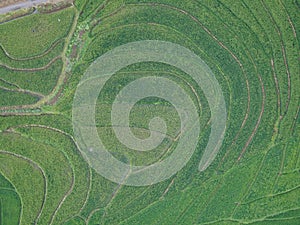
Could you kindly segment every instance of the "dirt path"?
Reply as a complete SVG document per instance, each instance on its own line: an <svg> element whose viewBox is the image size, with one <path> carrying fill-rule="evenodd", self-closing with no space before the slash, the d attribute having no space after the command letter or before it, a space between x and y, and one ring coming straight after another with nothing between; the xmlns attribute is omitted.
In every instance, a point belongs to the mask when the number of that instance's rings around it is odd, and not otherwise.
<svg viewBox="0 0 300 225"><path fill-rule="evenodd" d="M0 3L0 8L3 8L8 6L13 5L26 1L27 0L2 0Z"/></svg>
<svg viewBox="0 0 300 225"><path fill-rule="evenodd" d="M18 1L16 2L8 1L7 0L3 2L4 7L1 7L2 3L0 6L0 14L5 14L9 12L24 8L30 8L38 5L44 3L48 2L48 0L36 0ZM5 3L7 2L8 4Z"/></svg>
<svg viewBox="0 0 300 225"><path fill-rule="evenodd" d="M64 0L5 0L0 2L0 14L4 14L21 9L35 7L42 4L47 3L53 4L56 3L63 1Z"/></svg>

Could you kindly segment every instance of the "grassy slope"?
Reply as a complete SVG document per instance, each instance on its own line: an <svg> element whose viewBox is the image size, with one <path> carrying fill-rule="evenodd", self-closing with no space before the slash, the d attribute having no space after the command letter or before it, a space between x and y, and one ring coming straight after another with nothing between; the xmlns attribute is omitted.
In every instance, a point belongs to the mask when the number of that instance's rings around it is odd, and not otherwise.
<svg viewBox="0 0 300 225"><path fill-rule="evenodd" d="M5 175L14 185L22 202L22 206L19 202L10 201L4 202L4 206L8 203L8 208L13 207L9 204L14 204L13 210L15 209L14 215L12 219L18 219L19 215L20 208L22 208L22 215L20 220L25 224L29 224L36 219L36 215L37 216L43 203L44 194L44 186L43 177L41 171L32 163L24 158L21 158L12 154L1 151L0 159L1 163L0 169L1 173ZM8 217L3 219L9 219L9 215L4 215ZM31 193L28 190L36 190ZM31 179L24 179L25 177ZM14 199L15 193L12 197ZM32 207L25 207L26 205Z"/></svg>
<svg viewBox="0 0 300 225"><path fill-rule="evenodd" d="M1 86L7 89L0 89L2 97L1 106L10 106L34 104L39 100L50 93L56 85L59 77L62 71L63 64L60 56L63 50L65 43L65 39L70 29L74 16L74 8L69 8L64 10L48 14L35 14L1 24L0 29L2 34L0 40L1 47L0 62L0 70ZM5 83L9 83L14 86L13 91L11 87L6 87Z"/></svg>
<svg viewBox="0 0 300 225"><path fill-rule="evenodd" d="M16 191L12 184L0 173L0 224L19 224L20 215L21 211L21 202L19 194Z"/></svg>
<svg viewBox="0 0 300 225"><path fill-rule="evenodd" d="M12 57L19 58L23 58L32 56L37 55L45 51L50 47L52 43L61 38L66 36L70 28L70 25L74 15L74 11L71 7L70 9L64 10L49 14L42 14L44 15L36 14L32 15L6 23L0 25L0 31L1 35L0 42L2 46Z"/></svg>
<svg viewBox="0 0 300 225"><path fill-rule="evenodd" d="M133 0L119 1L103 1L79 0L74 3L81 11L75 37L72 41L78 46L79 61L73 62L72 75L69 79L58 104L46 109L59 114L30 117L0 117L0 130L13 129L11 134L2 133L2 145L8 150L24 155L38 162L50 177L55 176L55 182L49 186L48 201L41 216L40 224L48 224L51 219L55 225L65 221L65 225L74 224L237 224L298 224L300 220L299 201L299 171L300 165L299 142L299 76L294 75L299 73L299 12L295 2L285 2L278 0L274 3L245 1L233 2L229 0L215 1ZM200 56L212 69L222 87L227 104L228 116L226 136L221 150L214 162L205 172L199 173L197 167L210 132L209 119L210 113L202 91L185 75L165 65L149 64L134 65L123 70L109 83L97 108L99 115L97 119L100 131L106 133L103 137L107 145L113 145L118 142L110 136L109 106L116 92L139 71L142 76L156 73L176 81L193 97L201 112L201 135L198 147L194 156L184 169L180 171L173 177L161 183L147 187L126 187L109 182L94 171L88 169L72 140L71 111L71 104L76 85L89 64L108 50L127 42L148 39L156 39L174 42L187 47ZM39 35L35 49L30 45L12 47L11 42L3 35L4 47L12 56L23 57L39 54L47 49L67 31L53 26L56 35L51 36ZM11 66L23 68L41 66L55 55L54 51L38 58L26 60L19 65L17 61L1 55L1 61ZM152 112L148 114L137 110L144 109L143 103L133 114L134 126L148 129L146 118L152 117ZM127 151L127 157L131 157L139 163L155 161L162 149L153 154L136 156ZM44 16L46 18L54 17L51 23L56 23L59 14L69 18L72 14L70 9ZM35 153L41 149L50 158L46 160L38 157ZM61 167L52 165L54 158L61 160L66 171ZM5 76L10 82L24 84L21 79ZM30 88L39 92L45 89L41 84L37 89L33 88L37 80L33 81ZM169 114L164 109L157 107L158 115ZM26 27L29 37L35 36L27 23ZM88 31L83 32L83 38L78 35L84 26ZM171 131L176 129L176 124L170 121ZM17 29L7 29L12 36ZM62 185L63 180L67 181L69 189ZM194 94L188 83L197 90ZM4 87L11 87L8 83L2 82ZM47 45L41 45L48 37ZM35 127L38 123L44 127ZM121 159L124 152L120 151ZM31 17L25 17L22 22ZM26 143L27 148L22 147Z"/></svg>
<svg viewBox="0 0 300 225"><path fill-rule="evenodd" d="M119 192L120 202L116 196L112 202L107 204L105 217L102 210L97 211L91 218L95 223L100 220L105 224L119 223L122 218L131 218L123 222L127 224L172 224L175 220L180 224L200 223L204 222L225 220L229 223L260 220L272 213L277 213L288 208L297 207L299 182L295 181L289 187L285 186L278 192L278 183L284 176L278 177L278 171L281 171L285 161L289 165L289 161L283 158L296 150L300 146L287 144L287 140L278 139L278 132L282 136L291 134L285 130L286 124L292 125L293 116L286 115L278 108L277 99L283 102L278 106L285 108L285 103L289 102L289 110L296 114L299 94L294 92L294 99L289 98L288 76L285 67L284 56L278 53L282 51L280 43L286 41L289 46L291 38L295 48L285 49L288 55L299 47L292 37L292 28L286 24L286 39L281 40L274 33L274 25L270 18L265 18L267 8L256 6L248 6L243 3L232 5L227 1L219 3L205 2L190 3L169 1L156 1L165 5L127 5L111 17L104 18L98 26L92 30L94 40L87 51L85 60L89 62L115 46L135 40L152 39L160 39L174 41L188 46L188 40L194 42L197 48L190 44L193 50L201 55L216 73L227 77L231 94L229 126L227 138L221 156L227 151L225 160L211 169L222 171L223 175L212 175L211 184L202 183L200 191L192 189L195 185L206 180L206 176L194 179L184 186L191 186L182 193L171 189L170 198L160 201L156 196L162 195L158 186L152 194L152 200L150 206L135 209L134 205L141 206L145 199L144 195L137 192L128 196L126 190L131 188L123 187ZM296 58L290 55L290 71L299 71ZM134 202L121 209L122 202L126 202L127 197ZM181 186L184 181L179 178L175 178L175 185ZM234 163L242 154L244 157L239 164ZM278 203L268 203L272 196ZM274 72L270 62L272 58L275 63ZM176 199L180 199L181 206L176 207ZM259 208L263 201L268 206L264 208ZM299 81L294 75L295 85L299 85ZM181 43L179 37L185 37L185 41ZM283 119L276 125L281 114ZM259 10L265 12L264 16L260 15ZM249 104L247 94L252 98ZM259 19L269 19L262 23ZM259 14L258 19L252 15ZM275 82L279 82L278 90ZM274 10L280 3L276 7L268 6ZM293 128L298 125L294 122ZM299 177L297 173L293 176Z"/></svg>

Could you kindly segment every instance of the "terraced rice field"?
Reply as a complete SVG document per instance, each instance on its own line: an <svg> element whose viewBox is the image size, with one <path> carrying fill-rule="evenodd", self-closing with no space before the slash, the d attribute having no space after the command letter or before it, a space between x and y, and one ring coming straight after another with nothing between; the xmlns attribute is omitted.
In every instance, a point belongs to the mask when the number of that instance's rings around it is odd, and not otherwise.
<svg viewBox="0 0 300 225"><path fill-rule="evenodd" d="M300 225L300 62L300 2L296 0L253 1L247 0L236 1L230 0L209 1L189 0L76 0L73 5L65 9L49 13L37 13L0 24L0 225L29 224L62 224L67 225L126 224L130 225L155 224L215 224ZM115 73L105 84L97 99L95 110L96 131L112 155L121 162L133 165L149 165L167 158L175 152L180 140L180 117L174 106L161 98L151 97L138 101L131 112L129 126L135 136L144 139L150 136L149 120L154 117L163 118L167 126L166 136L160 145L151 151L138 152L126 147L118 139L111 121L112 105L119 92L136 79L152 76L165 78L174 82L189 95L197 110L199 117L200 132L196 149L188 163L178 172L164 181L150 185L137 187L113 182L101 175L86 160L72 125L72 107L77 86L91 64L99 57L121 45L142 40L157 40L175 43L188 49L202 59L212 71L222 90L226 105L226 130L221 148L211 164L202 172L198 168L212 130L212 111L206 95L197 82L184 71L162 62L142 62L129 65Z"/></svg>

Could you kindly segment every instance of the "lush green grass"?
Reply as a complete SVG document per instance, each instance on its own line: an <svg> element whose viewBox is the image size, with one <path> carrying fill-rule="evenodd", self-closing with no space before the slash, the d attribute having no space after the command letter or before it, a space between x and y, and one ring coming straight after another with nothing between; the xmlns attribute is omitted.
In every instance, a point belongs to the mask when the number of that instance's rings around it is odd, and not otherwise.
<svg viewBox="0 0 300 225"><path fill-rule="evenodd" d="M1 174L0 175L0 180L1 188L14 189L13 185Z"/></svg>
<svg viewBox="0 0 300 225"><path fill-rule="evenodd" d="M96 58L114 47L131 41L153 39L158 39L172 41L188 47L198 54L206 61L216 74L224 90L229 109L228 128L222 151L216 161L221 160L227 150L226 158L218 169L220 174L216 176L221 178L215 194L210 196L201 195L193 198L189 196L186 205L179 208L177 212L172 212L176 203L169 199L170 210L166 210L164 201L158 201L155 205L151 205L142 213L130 212L132 205L125 210L118 213L120 202L113 206L109 204L111 215L105 214L105 224L117 224L120 218L133 216L126 224L150 224L154 223L169 224L174 223L174 218L170 215L177 215L184 211L179 223L183 225L185 220L189 224L207 222L229 217L233 211L238 219L251 221L255 212L245 218L239 218L239 213L234 202L245 201L269 195L283 160L282 152L286 141L277 139L274 130L274 125L280 114L280 110L277 104L277 98L281 98L281 112L285 107L285 102L288 97L286 70L284 66L283 56L279 54L281 50L280 43L273 22L263 23L258 20L265 18L267 13L257 19L253 14L252 10L264 11L262 7L254 6L248 7L243 3L238 3L233 5L226 1L218 3L208 2L195 2L155 1L166 5L127 5L116 14L103 20L93 29L91 34L94 39L87 51L84 60L90 63ZM193 187L207 176L203 175L198 178L195 174L192 180L181 179L188 173L182 172L182 177L178 177L178 186ZM247 150L242 168L235 166L235 162L245 145ZM273 58L280 93L277 92L270 59ZM299 72L297 60L290 54L290 66ZM247 85L249 85L250 102L248 112L245 118L248 102L248 96ZM101 210L94 217L94 221L104 216ZM289 109L295 114L298 107L289 105ZM284 133L284 118L280 127L282 137ZM283 191L297 186L297 181L289 187L286 186ZM262 214L272 212L271 208L262 210ZM287 40L292 38L292 32L287 32ZM290 153L298 147L287 147ZM157 219L158 212L167 212ZM100 115L106 115L103 105ZM207 190L214 189L215 184L208 186ZM283 209L279 206L274 206L274 211ZM202 29L207 27L214 36ZM291 125L293 116L286 116L291 119L287 124ZM152 195L153 197L160 192L158 188ZM189 14L200 20L198 24ZM116 85L111 85L111 90L118 89ZM230 51L226 50L220 43L225 44ZM188 167L190 171L197 164L195 159L194 166ZM218 163L214 163L212 167L216 169ZM246 145L253 131L254 135ZM209 169L206 173L214 176ZM135 0L129 3L141 3ZM191 182L183 186L182 182ZM201 216L195 216L202 210ZM298 104L295 97L293 103ZM295 46L290 52L296 51ZM113 98L114 94L106 96ZM174 196L180 195L175 191ZM294 47L297 43L293 39ZM124 198L125 194L118 194ZM296 84L298 78L294 77ZM133 202L138 205L140 201ZM154 212L149 215L149 210ZM255 160L249 160L255 156ZM253 184L249 190L249 184ZM227 193L235 193L233 196ZM134 70L128 69L129 73ZM283 207L294 207L291 205ZM237 134L238 139L234 140ZM213 37L217 38L216 42Z"/></svg>
<svg viewBox="0 0 300 225"><path fill-rule="evenodd" d="M0 34L1 32L0 42L3 48L12 56L18 58L23 58L32 56L40 54L47 50L55 41L61 38L66 36L69 30L73 20L74 15L74 11L73 7L68 9L48 14L35 14L9 22L0 25Z"/></svg>
<svg viewBox="0 0 300 225"><path fill-rule="evenodd" d="M45 113L52 111L53 115L0 117L0 130L5 131L0 134L0 143L3 149L24 156L37 163L45 172L48 184L46 201L38 224L88 224L250 224L298 224L300 220L299 202L300 136L299 102L300 74L299 56L300 30L299 1L242 1L222 0L218 1L178 0L118 0L108 1L76 0L75 4L79 14L76 34L68 44L67 58L73 43L77 44L78 61L74 60L67 65L70 70L67 82L56 105L42 107ZM196 151L186 166L174 176L160 183L145 187L134 187L119 185L108 181L87 165L74 142L71 118L73 97L77 85L88 66L101 55L118 46L132 41L149 40L169 41L187 47L202 58L215 74L224 94L228 114L226 134L222 147L216 158L206 171L199 173L198 165L208 140L210 132L210 110L204 93L192 78L178 69L168 65L152 62L135 64L122 69L107 82L98 98L96 109L96 122L100 138L116 158L138 165L150 164L171 154L176 144L173 140L178 131L179 119L174 107L167 102L157 98L149 98L139 101L130 113L130 129L136 136L144 138L149 136L149 120L157 115L164 118L168 127L167 133L169 137L155 150L137 154L118 141L111 127L111 105L119 91L134 79L154 75L173 80L190 95L199 112L201 131ZM18 68L33 68L42 67L61 52L66 40L53 44L67 35L74 13L74 8L48 14L37 14L0 25L0 44L14 57L40 56L20 61L8 57L1 51L0 60L3 64ZM23 72L0 68L1 86L5 88L16 89L18 85L22 88L48 95L54 87L58 77L64 69L62 61L58 60L45 70L30 72ZM24 210L28 210L28 202L41 199L42 192L28 192L29 182L19 189L24 179L17 180L16 170L19 166L30 172L31 165L11 156L0 167L20 196ZM27 95L18 98L17 92L8 92L7 97L2 99L1 106L30 103ZM31 224L35 213L27 214L22 224ZM37 174L33 174L32 182L42 182ZM4 208L2 191L0 193L0 211ZM15 34L21 31L25 33L24 38ZM3 186L9 186L8 182L3 179ZM80 33L84 27L86 32L80 37ZM11 205L20 203L9 200ZM35 127L42 124L49 127ZM8 175L13 170L13 177ZM58 18L63 18L58 24Z"/></svg>
<svg viewBox="0 0 300 225"><path fill-rule="evenodd" d="M20 71L12 70L2 67L3 68L0 67L1 78L9 82L19 86L19 87L23 89L32 91L47 95L48 94L50 93L55 86L58 78L61 73L62 67L62 61L61 59L57 59L56 61L52 63L49 67L42 70L36 71Z"/></svg>
<svg viewBox="0 0 300 225"><path fill-rule="evenodd" d="M46 195L46 199L42 214L39 219L41 224L48 224L51 220L51 218L55 210L71 187L73 174L71 165L64 153L50 145L43 144L38 141L33 142L29 137L19 135L14 133L10 134L2 133L0 140L2 148L6 149L17 154L21 154L37 163L43 169L47 185L47 190L45 187L43 177L40 173L40 180L35 176L29 176L27 173L26 177L31 177L27 182L37 187L22 186L23 194L19 191L22 197L24 210L31 211L23 214L23 215L27 215L24 224L29 224L33 222L41 207L41 203L34 203L31 201L42 201L45 193ZM22 174L19 174L18 182L20 186L24 180ZM14 168L17 170L18 166L7 167L7 169ZM32 205L35 205L36 210L32 209ZM36 190L34 193L27 190ZM24 198L29 199L25 202ZM15 184L15 179L13 182Z"/></svg>
<svg viewBox="0 0 300 225"><path fill-rule="evenodd" d="M101 6L107 1L103 0L85 0L87 1L77 1L77 4L79 4L81 3L83 6L80 6L80 8L82 7L82 9L80 15L80 21L83 21L89 18L93 12L98 11L96 10L101 10Z"/></svg>
<svg viewBox="0 0 300 225"><path fill-rule="evenodd" d="M86 224L84 220L83 219L79 217L74 217L76 218L73 218L64 223L64 225L84 225Z"/></svg>
<svg viewBox="0 0 300 225"><path fill-rule="evenodd" d="M22 215L21 219L22 223L27 224L32 223L36 218L42 206L45 193L44 179L41 172L34 163L23 158L17 157L11 154L0 152L0 169L1 173L5 175L14 185L20 196L19 196L22 200L22 206L15 194L10 195L11 200L7 196L7 203L3 198L1 193L2 204L4 208L7 204L8 209L3 211L6 213L4 218L14 221L19 221L20 211L22 207ZM9 209L14 210L12 218L9 218ZM25 177L31 179L24 179Z"/></svg>
<svg viewBox="0 0 300 225"><path fill-rule="evenodd" d="M21 202L19 197L17 193L12 189L4 189L0 188L0 223L3 224L8 224L15 225L19 224L19 220L21 211Z"/></svg>
<svg viewBox="0 0 300 225"><path fill-rule="evenodd" d="M80 210L84 203L90 183L90 178L89 169L87 163L83 160L82 156L69 136L63 134L57 131L45 128L33 127L28 128L21 128L17 130L25 135L32 138L36 141L44 144L47 146L51 146L55 149L60 151L60 153L66 156L72 169L72 173L75 180L74 179L73 191L71 192L59 211L58 212L55 218L54 223L60 223L65 220L74 215L74 213Z"/></svg>
<svg viewBox="0 0 300 225"><path fill-rule="evenodd" d="M61 74L63 65L63 61L60 57L63 51L65 44L65 39L73 22L74 12L74 8L69 8L64 10L48 14L36 14L28 16L4 23L0 25L1 38L0 39L0 84L2 88L0 93L2 101L0 102L0 106L12 106L29 105L35 103L53 90L57 83L58 79Z"/></svg>
<svg viewBox="0 0 300 225"><path fill-rule="evenodd" d="M64 44L64 39L61 39L54 43L53 44L46 53L46 54L41 56L26 60L18 60L10 58L6 55L4 51L0 47L0 61L3 65L4 64L13 68L38 68L46 66L52 59L59 55L60 55L63 50Z"/></svg>
<svg viewBox="0 0 300 225"><path fill-rule="evenodd" d="M35 103L38 99L37 97L31 95L18 92L3 90L4 89L0 89L0 97L1 101L0 102L0 106L9 106L22 105L31 104Z"/></svg>
<svg viewBox="0 0 300 225"><path fill-rule="evenodd" d="M21 211L21 201L19 196L12 184L0 173L0 224L19 224L20 215Z"/></svg>

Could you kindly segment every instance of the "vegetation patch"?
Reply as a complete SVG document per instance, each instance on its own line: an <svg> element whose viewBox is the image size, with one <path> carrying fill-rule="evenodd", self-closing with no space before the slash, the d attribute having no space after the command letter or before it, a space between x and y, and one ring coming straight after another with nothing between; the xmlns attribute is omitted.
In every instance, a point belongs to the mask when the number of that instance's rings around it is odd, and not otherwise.
<svg viewBox="0 0 300 225"><path fill-rule="evenodd" d="M0 27L1 38L0 39L1 46L6 50L8 54L16 58L24 58L40 54L45 51L57 40L66 36L70 28L73 21L74 15L74 8L68 8L68 9L48 14L34 14L29 16L5 23L1 24Z"/></svg>
<svg viewBox="0 0 300 225"><path fill-rule="evenodd" d="M278 0L274 2L221 0L216 1L132 0L76 0L71 7L51 12L55 7L47 6L35 13L0 24L0 111L4 116L0 116L0 224L62 224L66 225L109 224L230 224L280 224L299 224L300 219L299 202L299 176L300 164L299 141L300 123L299 108L300 68L299 61L300 25L299 2ZM139 100L130 111L129 128L137 138L146 139L150 134L149 120L158 116L165 120L167 127L166 136L160 145L151 151L141 152L130 149L118 139L111 121L112 104L120 91L130 83L140 78L155 76L171 80L189 95L197 110L200 120L200 133L195 151L188 163L178 172L162 182L148 186L134 187L109 181L94 170L85 160L74 134L72 122L72 106L76 88L87 69L98 57L123 44L143 40L156 40L172 42L187 48L200 57L212 71L221 87L226 103L227 116L225 137L219 152L213 162L205 171L199 172L198 166L210 137L212 127L211 112L206 95L193 78L179 69L163 63L146 62L130 65L117 72L106 82L97 99L95 109L95 121L99 138L115 158L130 165L149 165L168 158L177 146L180 135L180 117L174 106L164 99L153 96Z"/></svg>

